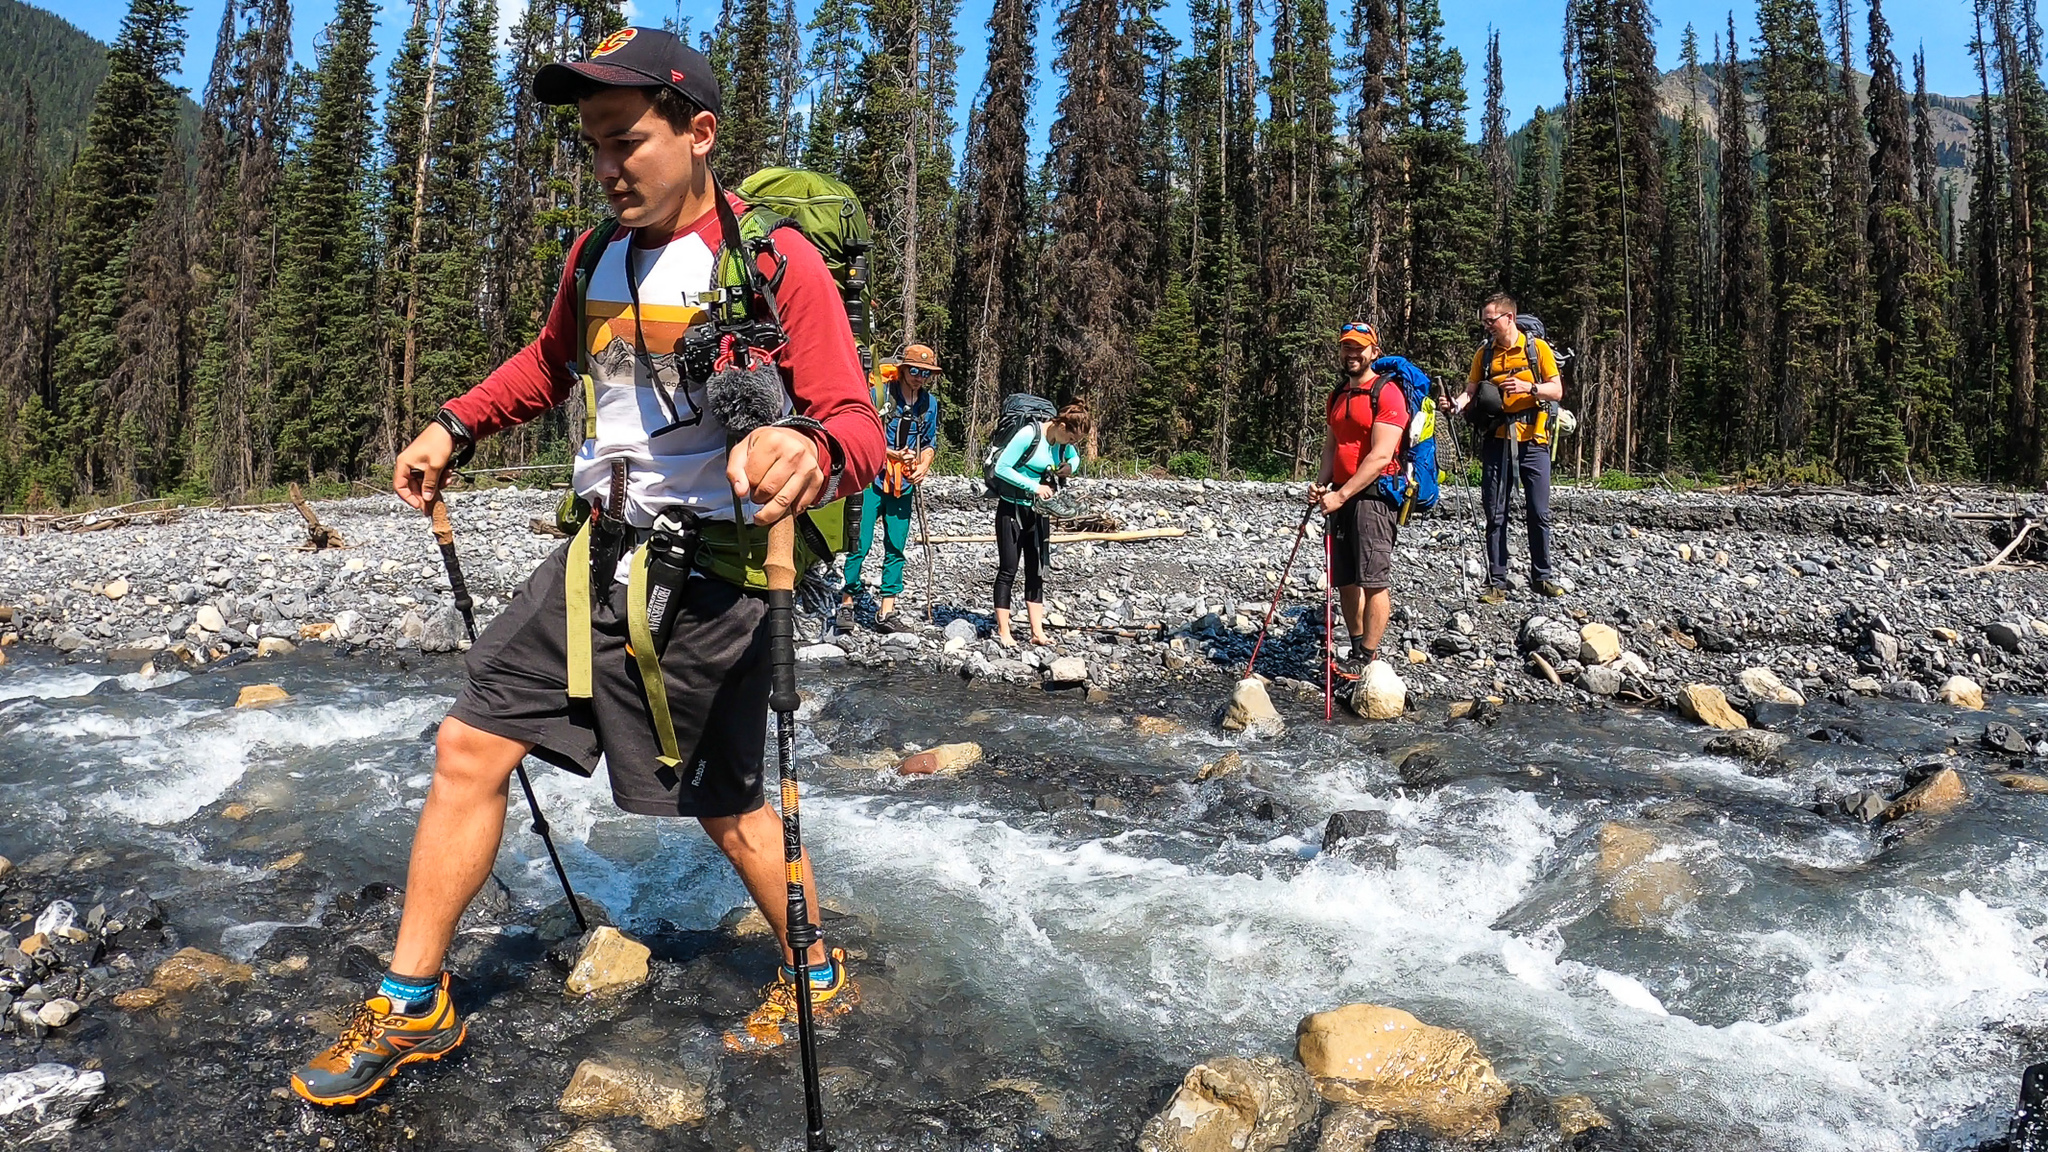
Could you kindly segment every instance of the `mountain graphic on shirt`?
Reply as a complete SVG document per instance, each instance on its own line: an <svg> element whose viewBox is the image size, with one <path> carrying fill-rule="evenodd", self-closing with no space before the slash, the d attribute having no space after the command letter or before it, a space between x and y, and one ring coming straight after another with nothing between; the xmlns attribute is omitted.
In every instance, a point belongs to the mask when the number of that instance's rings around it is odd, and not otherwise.
<svg viewBox="0 0 2048 1152"><path fill-rule="evenodd" d="M657 381L667 391L673 392L681 383L681 365L679 355L673 352L653 353L638 357L632 345L625 340L615 337L591 358L591 363L597 374L608 379L622 381L630 375L637 387L652 387ZM636 358L642 366L642 371L635 372Z"/></svg>

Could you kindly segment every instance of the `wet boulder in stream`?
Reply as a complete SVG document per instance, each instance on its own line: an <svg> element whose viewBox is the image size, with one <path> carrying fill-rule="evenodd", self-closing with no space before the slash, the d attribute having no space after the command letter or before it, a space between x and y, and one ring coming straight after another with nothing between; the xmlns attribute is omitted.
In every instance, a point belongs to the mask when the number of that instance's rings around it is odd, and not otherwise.
<svg viewBox="0 0 2048 1152"><path fill-rule="evenodd" d="M1263 682L1255 677L1237 681L1222 719L1222 727L1229 731L1243 731L1255 736L1273 737L1284 732L1284 722L1274 706Z"/></svg>
<svg viewBox="0 0 2048 1152"><path fill-rule="evenodd" d="M43 1141L72 1130L105 1090L105 1075L98 1071L84 1071L59 1063L41 1063L0 1077L0 1132L8 1136L10 1147Z"/></svg>
<svg viewBox="0 0 2048 1152"><path fill-rule="evenodd" d="M1722 689L1702 684L1688 684L1680 690L1678 699L1681 712L1695 722L1711 727L1727 730L1741 729L1748 726L1746 718L1731 707Z"/></svg>
<svg viewBox="0 0 2048 1152"><path fill-rule="evenodd" d="M647 982L650 948L627 937L611 926L599 926L592 929L565 981L564 990L568 996L613 995L631 991Z"/></svg>
<svg viewBox="0 0 2048 1152"><path fill-rule="evenodd" d="M1272 1056L1246 1058L1230 1056L1198 1064L1190 1070L1164 1110L1149 1121L1138 1139L1139 1152L1278 1152L1314 1120L1318 1107L1314 1086L1301 1066Z"/></svg>
<svg viewBox="0 0 2048 1152"><path fill-rule="evenodd" d="M1890 823L1911 814L1938 815L1948 812L1961 805L1967 798L1967 790L1961 777L1954 768L1944 767L1891 802L1880 815L1880 823Z"/></svg>
<svg viewBox="0 0 2048 1152"><path fill-rule="evenodd" d="M655 1065L603 1059L586 1059L578 1065L556 1105L561 1112L584 1120L634 1116L650 1128L661 1129L703 1120L707 1114L708 1086L684 1072Z"/></svg>
<svg viewBox="0 0 2048 1152"><path fill-rule="evenodd" d="M1470 1035L1426 1024L1400 1009L1368 1004L1354 1004L1303 1018L1297 1029L1298 1055L1324 1098L1339 1105L1354 1105L1447 1139L1486 1139L1500 1132L1500 1111L1511 1093Z"/></svg>
<svg viewBox="0 0 2048 1152"><path fill-rule="evenodd" d="M1367 665L1351 696L1352 706L1359 715L1370 720L1397 720L1406 712L1407 686L1389 664L1382 660L1376 660Z"/></svg>

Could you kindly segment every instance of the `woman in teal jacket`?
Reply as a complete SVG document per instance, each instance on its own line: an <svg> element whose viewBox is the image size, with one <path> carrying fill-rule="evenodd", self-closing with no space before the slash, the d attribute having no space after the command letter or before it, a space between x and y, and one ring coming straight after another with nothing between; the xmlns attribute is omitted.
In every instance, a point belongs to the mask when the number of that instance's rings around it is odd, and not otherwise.
<svg viewBox="0 0 2048 1152"><path fill-rule="evenodd" d="M1006 647L1015 645L1010 626L1013 584L1021 561L1025 578L1024 594L1032 644L1050 644L1043 630L1044 596L1041 570L1049 544L1050 519L1035 509L1036 502L1053 496L1052 478L1075 471L1080 457L1075 446L1087 438L1092 420L1084 402L1067 405L1053 420L1020 428L999 453L993 471L1000 491L995 530L1000 566L993 586L997 641Z"/></svg>

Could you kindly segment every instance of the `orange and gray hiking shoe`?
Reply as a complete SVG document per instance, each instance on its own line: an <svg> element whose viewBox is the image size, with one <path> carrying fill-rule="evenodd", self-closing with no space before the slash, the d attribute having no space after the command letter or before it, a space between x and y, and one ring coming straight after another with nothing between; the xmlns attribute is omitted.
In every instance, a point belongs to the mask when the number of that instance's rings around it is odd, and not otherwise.
<svg viewBox="0 0 2048 1152"><path fill-rule="evenodd" d="M725 1047L735 1053L756 1054L773 1050L795 1040L798 1014L796 978L792 970L782 967L777 978L763 990L763 1002L741 1025L724 1033ZM814 977L811 981L812 1020L822 1022L844 1015L859 1003L859 989L847 971L843 949L830 949L832 972L829 984L821 984Z"/></svg>
<svg viewBox="0 0 2048 1152"><path fill-rule="evenodd" d="M339 1106L356 1103L379 1090L402 1065L424 1060L437 1060L457 1048L466 1037L466 1026L456 1016L449 993L449 976L444 972L431 1009L419 1015L394 1014L390 999L375 995L360 1006L337 1042L294 1072L290 1086L297 1095L318 1105Z"/></svg>

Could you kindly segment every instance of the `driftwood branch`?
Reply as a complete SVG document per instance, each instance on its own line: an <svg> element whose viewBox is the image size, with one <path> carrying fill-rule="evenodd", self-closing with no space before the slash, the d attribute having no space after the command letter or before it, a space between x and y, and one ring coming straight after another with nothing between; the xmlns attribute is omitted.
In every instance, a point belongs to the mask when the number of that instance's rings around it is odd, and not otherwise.
<svg viewBox="0 0 2048 1152"><path fill-rule="evenodd" d="M1188 533L1185 528L1158 528L1103 532L1054 532L1050 538L1052 543L1101 542L1124 542L1183 537ZM911 540L911 544L979 543L994 543L994 534L960 534L921 537Z"/></svg>
<svg viewBox="0 0 2048 1152"><path fill-rule="evenodd" d="M288 488L290 501L305 521L308 538L306 550L317 551L332 547L344 547L345 543L338 531L321 523L315 511L304 498L298 485L294 481Z"/></svg>
<svg viewBox="0 0 2048 1152"><path fill-rule="evenodd" d="M1961 570L1958 574L1975 574L1989 572L2013 570L2004 562L2021 546L2036 527L2038 522L2029 517L2007 545L1989 562L1980 566Z"/></svg>

